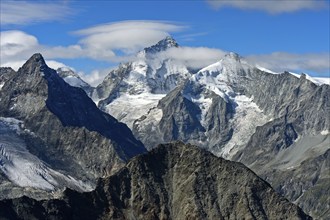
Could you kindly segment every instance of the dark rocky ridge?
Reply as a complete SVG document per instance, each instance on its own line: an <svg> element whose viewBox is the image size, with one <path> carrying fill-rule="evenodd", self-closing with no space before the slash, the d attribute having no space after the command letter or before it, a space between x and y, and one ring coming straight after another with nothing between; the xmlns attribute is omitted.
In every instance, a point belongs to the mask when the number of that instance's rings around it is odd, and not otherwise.
<svg viewBox="0 0 330 220"><path fill-rule="evenodd" d="M167 49L175 47L179 47L178 43L170 36L167 36L167 37L160 41L156 44L146 48L143 51L147 54L155 54L159 52L164 51Z"/></svg>
<svg viewBox="0 0 330 220"><path fill-rule="evenodd" d="M54 168L82 180L92 180L97 177L108 175L117 170L130 158L138 154L146 151L141 142L137 141L129 129L125 124L119 122L114 118L98 109L94 103L86 94L82 89L70 86L53 70L48 67L40 54L35 54L14 74L7 80L0 92L0 116L5 117L12 117L23 121L25 128L36 134L33 136L25 136L26 144L30 152L36 155Z"/></svg>
<svg viewBox="0 0 330 220"><path fill-rule="evenodd" d="M0 201L0 209L4 211L0 215L1 219L312 219L299 208L281 197L264 181L243 165L215 157L210 153L193 146L176 143L161 145L147 154L138 156L132 159L127 165L114 175L99 181L97 187L94 191L86 193L78 193L71 190L66 190L64 198L59 200L44 200L38 201L25 197L9 200Z"/></svg>

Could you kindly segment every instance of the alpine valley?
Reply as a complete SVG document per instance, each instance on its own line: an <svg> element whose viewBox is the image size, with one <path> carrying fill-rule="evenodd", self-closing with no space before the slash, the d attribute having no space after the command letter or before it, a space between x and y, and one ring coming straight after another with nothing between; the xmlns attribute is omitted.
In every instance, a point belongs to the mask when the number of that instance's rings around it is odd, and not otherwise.
<svg viewBox="0 0 330 220"><path fill-rule="evenodd" d="M237 53L229 53L215 63L200 69L192 69L177 60L164 56L165 51L180 47L172 37L167 37L154 45L146 48L137 54L135 61L121 64L110 72L98 86L92 87L69 68L50 69L40 54L34 54L17 72L9 67L0 70L0 218L9 219L312 219L330 219L330 79L314 78L304 74L299 75L291 72L277 73L249 63Z"/></svg>

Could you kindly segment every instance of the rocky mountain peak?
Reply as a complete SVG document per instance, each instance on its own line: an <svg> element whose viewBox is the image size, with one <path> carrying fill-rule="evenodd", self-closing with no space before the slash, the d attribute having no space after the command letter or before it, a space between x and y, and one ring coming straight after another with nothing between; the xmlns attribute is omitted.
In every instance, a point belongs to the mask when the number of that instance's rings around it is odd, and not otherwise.
<svg viewBox="0 0 330 220"><path fill-rule="evenodd" d="M232 59L239 62L241 58L242 57L238 54L233 52L231 52L225 55L225 59Z"/></svg>
<svg viewBox="0 0 330 220"><path fill-rule="evenodd" d="M35 53L34 55L30 57L27 61L22 67L23 71L26 73L31 73L39 71L44 72L44 70L48 68L48 67L43 57L40 53Z"/></svg>
<svg viewBox="0 0 330 220"><path fill-rule="evenodd" d="M177 47L179 47L178 43L170 36L167 36L167 37L161 40L156 44L152 46L148 47L144 49L145 53L153 54L159 52L164 51L170 48Z"/></svg>

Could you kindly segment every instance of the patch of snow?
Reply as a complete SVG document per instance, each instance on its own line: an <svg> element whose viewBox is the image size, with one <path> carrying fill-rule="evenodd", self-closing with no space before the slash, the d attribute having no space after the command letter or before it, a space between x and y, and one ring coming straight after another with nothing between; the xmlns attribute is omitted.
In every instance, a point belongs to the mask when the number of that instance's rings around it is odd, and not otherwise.
<svg viewBox="0 0 330 220"><path fill-rule="evenodd" d="M324 77L313 77L313 78L317 84L321 85L324 84L330 85L330 78Z"/></svg>
<svg viewBox="0 0 330 220"><path fill-rule="evenodd" d="M329 130L323 130L322 132L321 130L321 135L328 135L330 132Z"/></svg>
<svg viewBox="0 0 330 220"><path fill-rule="evenodd" d="M300 78L301 75L296 73L290 72L289 71L290 74L298 78Z"/></svg>
<svg viewBox="0 0 330 220"><path fill-rule="evenodd" d="M140 74L144 76L146 76L147 69L148 67L145 61L141 60L139 60L132 63L132 68L134 71L135 72Z"/></svg>
<svg viewBox="0 0 330 220"><path fill-rule="evenodd" d="M64 66L59 68L58 67L58 71L69 72L73 72L73 70L71 68Z"/></svg>
<svg viewBox="0 0 330 220"><path fill-rule="evenodd" d="M151 127L152 132L153 131L156 129L157 129L157 125L158 125L163 115L162 109L155 107L151 109L150 109L147 114L144 115L147 116L139 119L141 120L138 120L134 121L134 125L138 127L136 128L139 129L139 126L147 127ZM143 121L143 123L140 122Z"/></svg>
<svg viewBox="0 0 330 220"><path fill-rule="evenodd" d="M256 65L256 69L257 68L262 71L273 74L280 74L276 72L275 72L260 66Z"/></svg>
<svg viewBox="0 0 330 220"><path fill-rule="evenodd" d="M4 83L0 83L0 90L1 90L5 83L3 82Z"/></svg>
<svg viewBox="0 0 330 220"><path fill-rule="evenodd" d="M20 121L13 118L6 118L0 117L0 169L7 177L11 181L17 185L23 187L31 187L46 190L53 190L57 187L60 187L59 182L55 179L61 179L61 180L76 186L85 191L92 190L91 185L82 182L66 176L52 169L38 158L27 150L25 142L19 135L20 133L24 132L24 124Z"/></svg>
<svg viewBox="0 0 330 220"><path fill-rule="evenodd" d="M21 131L21 130L24 126L24 125L23 121L13 118L5 117L0 117L0 123L2 122L4 125L9 126L7 127L19 134Z"/></svg>
<svg viewBox="0 0 330 220"><path fill-rule="evenodd" d="M305 74L307 80L308 80L316 84L317 85L327 84L330 85L330 78L324 77L313 77L309 75ZM302 75L296 73L290 72L290 74L298 78L300 78Z"/></svg>
<svg viewBox="0 0 330 220"><path fill-rule="evenodd" d="M65 82L74 87L81 87L88 86L88 84L79 78L78 78L74 76L67 76L63 78Z"/></svg>
<svg viewBox="0 0 330 220"><path fill-rule="evenodd" d="M211 98L207 98L202 94L198 94L197 96L193 96L186 94L185 97L194 103L198 105L198 106L201 111L201 115L199 115L199 119L202 126L205 127L206 125L206 115L212 103L212 99Z"/></svg>
<svg viewBox="0 0 330 220"><path fill-rule="evenodd" d="M235 109L234 117L230 121L234 130L233 135L229 142L222 148L220 152L214 152L219 156L229 159L231 159L241 148L245 146L252 135L255 131L257 127L262 125L266 123L269 119L259 108L253 101L252 99L246 96L242 95L238 95L231 100L238 105Z"/></svg>
<svg viewBox="0 0 330 220"><path fill-rule="evenodd" d="M134 121L138 119L142 116L146 114L150 109L154 108L158 105L158 101L163 98L166 94L158 94L144 93L140 93L142 94L134 95L124 94L106 106L106 111L120 121L127 124L129 128L132 128Z"/></svg>
<svg viewBox="0 0 330 220"><path fill-rule="evenodd" d="M285 168L288 170L296 168L294 167L296 166L292 166Z"/></svg>

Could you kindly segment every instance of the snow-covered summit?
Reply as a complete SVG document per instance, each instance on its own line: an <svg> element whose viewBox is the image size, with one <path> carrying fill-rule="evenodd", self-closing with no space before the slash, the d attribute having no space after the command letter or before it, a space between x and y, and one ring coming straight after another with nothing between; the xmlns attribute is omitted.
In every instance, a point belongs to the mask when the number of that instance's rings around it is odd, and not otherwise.
<svg viewBox="0 0 330 220"><path fill-rule="evenodd" d="M225 55L221 60L202 69L194 75L192 76L191 81L197 81L205 85L212 86L222 84L228 85L228 83L232 84L233 83L237 83L240 77L244 76L255 67L251 65L241 58L238 54L232 52Z"/></svg>
<svg viewBox="0 0 330 220"><path fill-rule="evenodd" d="M86 91L87 94L90 94L91 92L92 87L87 83L79 77L80 76L71 69L66 67L61 67L56 70L57 74L64 79L65 82L72 86L82 88Z"/></svg>
<svg viewBox="0 0 330 220"><path fill-rule="evenodd" d="M67 67L61 67L57 69L56 72L63 78L68 76L79 77L77 73L76 73L71 69Z"/></svg>

